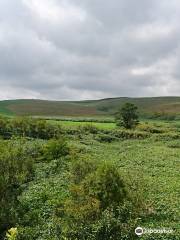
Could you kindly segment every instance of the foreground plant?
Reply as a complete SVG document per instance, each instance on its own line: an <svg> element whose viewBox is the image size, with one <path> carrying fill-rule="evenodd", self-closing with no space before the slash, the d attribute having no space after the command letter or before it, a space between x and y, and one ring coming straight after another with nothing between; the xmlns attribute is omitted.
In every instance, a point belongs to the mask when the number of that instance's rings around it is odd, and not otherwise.
<svg viewBox="0 0 180 240"><path fill-rule="evenodd" d="M116 167L112 164L101 164L97 169L86 174L80 182L78 177L78 181L70 186L70 195L63 206L57 213L62 219L61 225L62 231L62 235L70 239L99 239L97 240L106 239L133 239L134 235L133 230L134 229L139 211L135 202L127 188L125 183Z"/></svg>
<svg viewBox="0 0 180 240"><path fill-rule="evenodd" d="M10 228L6 234L6 236L7 240L16 240L17 238L18 232L17 228L11 228L11 230Z"/></svg>

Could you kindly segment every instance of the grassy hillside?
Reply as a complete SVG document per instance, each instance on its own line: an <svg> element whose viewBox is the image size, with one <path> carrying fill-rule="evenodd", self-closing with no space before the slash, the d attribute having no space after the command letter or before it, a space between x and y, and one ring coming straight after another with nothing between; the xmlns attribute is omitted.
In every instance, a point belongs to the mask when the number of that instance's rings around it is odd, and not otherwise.
<svg viewBox="0 0 180 240"><path fill-rule="evenodd" d="M116 112L125 102L129 102L133 103L137 105L142 116L148 116L156 114L164 115L162 114L176 115L180 115L180 97L165 97L143 98L130 98L122 97L120 98L113 98L97 100L77 101L58 101L36 100L12 100L0 101L0 113L8 115L20 115L43 116L51 116L63 117L67 116L76 117L93 117L110 116Z"/></svg>

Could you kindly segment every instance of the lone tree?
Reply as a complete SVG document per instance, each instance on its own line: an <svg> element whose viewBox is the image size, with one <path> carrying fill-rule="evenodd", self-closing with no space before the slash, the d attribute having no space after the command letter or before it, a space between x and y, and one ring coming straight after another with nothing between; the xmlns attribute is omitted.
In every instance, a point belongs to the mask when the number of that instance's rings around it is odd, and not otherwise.
<svg viewBox="0 0 180 240"><path fill-rule="evenodd" d="M139 123L138 118L137 106L131 103L125 103L122 107L116 114L116 121L118 126L122 126L126 128L127 129L131 129L133 128Z"/></svg>

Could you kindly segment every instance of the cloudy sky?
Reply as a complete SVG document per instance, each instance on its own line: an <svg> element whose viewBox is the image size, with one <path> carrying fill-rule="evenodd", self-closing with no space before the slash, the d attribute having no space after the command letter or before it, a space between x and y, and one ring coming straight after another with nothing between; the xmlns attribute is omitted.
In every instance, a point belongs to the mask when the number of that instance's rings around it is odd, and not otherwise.
<svg viewBox="0 0 180 240"><path fill-rule="evenodd" d="M0 0L0 99L32 98L66 100L95 99L99 98L123 96L151 96L180 95L180 0L113 0L109 1L99 0Z"/></svg>

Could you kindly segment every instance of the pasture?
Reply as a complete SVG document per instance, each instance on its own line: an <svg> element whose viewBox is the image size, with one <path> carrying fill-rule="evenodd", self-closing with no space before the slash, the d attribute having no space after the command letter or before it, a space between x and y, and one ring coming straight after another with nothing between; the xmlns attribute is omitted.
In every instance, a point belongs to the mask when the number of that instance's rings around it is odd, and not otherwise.
<svg viewBox="0 0 180 240"><path fill-rule="evenodd" d="M71 121L63 120L59 121L55 120L49 120L47 121L53 124L58 125L59 125L67 129L69 128L72 129L76 129L81 126L93 126L98 128L99 129L107 129L109 130L117 128L115 123L111 122L108 123L104 122L106 123L101 122L83 121L84 122L80 121Z"/></svg>

